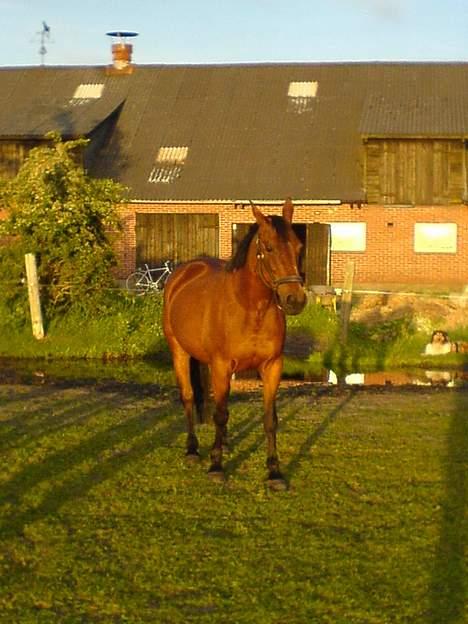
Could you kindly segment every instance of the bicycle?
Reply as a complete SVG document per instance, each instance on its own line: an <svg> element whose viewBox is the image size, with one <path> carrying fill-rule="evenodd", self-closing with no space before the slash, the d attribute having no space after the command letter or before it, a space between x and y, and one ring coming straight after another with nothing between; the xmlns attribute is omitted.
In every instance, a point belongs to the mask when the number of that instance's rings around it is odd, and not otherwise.
<svg viewBox="0 0 468 624"><path fill-rule="evenodd" d="M139 268L128 276L126 280L126 287L128 291L140 295L151 292L161 291L164 287L166 280L172 272L174 267L172 261L168 260L163 263L163 266L154 268L150 268L148 264L144 263L144 268Z"/></svg>

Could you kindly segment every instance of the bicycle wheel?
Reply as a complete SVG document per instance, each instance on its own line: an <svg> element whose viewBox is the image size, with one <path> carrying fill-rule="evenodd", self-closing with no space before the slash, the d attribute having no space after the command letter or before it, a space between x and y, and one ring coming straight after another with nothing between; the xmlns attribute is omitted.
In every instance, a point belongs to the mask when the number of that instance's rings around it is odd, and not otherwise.
<svg viewBox="0 0 468 624"><path fill-rule="evenodd" d="M126 283L126 287L128 291L138 295L142 295L150 290L150 286L151 282L145 272L140 271L136 271L128 276Z"/></svg>

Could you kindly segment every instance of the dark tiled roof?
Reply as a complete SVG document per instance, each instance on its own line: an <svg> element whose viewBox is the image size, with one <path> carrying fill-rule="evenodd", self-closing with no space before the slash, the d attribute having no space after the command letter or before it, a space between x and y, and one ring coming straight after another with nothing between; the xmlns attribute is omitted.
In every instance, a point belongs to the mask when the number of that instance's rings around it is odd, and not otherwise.
<svg viewBox="0 0 468 624"><path fill-rule="evenodd" d="M57 129L66 135L89 134L122 104L110 138L94 162L92 174L115 177L131 188L131 197L142 200L279 200L290 194L296 199L358 201L363 199L361 167L363 135L384 136L468 136L468 63L347 63L324 64L285 64L190 66L138 66L131 75L107 76L104 68L29 68L0 70L0 136L35 137L50 129ZM160 147L188 147L183 163L157 163L159 183L148 182ZM81 105L69 105L78 84L105 84L102 97ZM310 99L288 97L289 83L294 82L318 82L317 96Z"/></svg>
<svg viewBox="0 0 468 624"><path fill-rule="evenodd" d="M371 136L404 137L459 137L468 136L468 64L427 64L389 67L384 80L380 82L375 90L371 91L364 102L360 130L365 135Z"/></svg>
<svg viewBox="0 0 468 624"><path fill-rule="evenodd" d="M87 135L112 113L126 98L129 85L115 78L106 78L102 69L62 68L32 68L16 70L0 69L0 138L40 138L50 131L55 130L65 137ZM106 83L102 98L90 99L86 102L72 98L79 84L101 84Z"/></svg>

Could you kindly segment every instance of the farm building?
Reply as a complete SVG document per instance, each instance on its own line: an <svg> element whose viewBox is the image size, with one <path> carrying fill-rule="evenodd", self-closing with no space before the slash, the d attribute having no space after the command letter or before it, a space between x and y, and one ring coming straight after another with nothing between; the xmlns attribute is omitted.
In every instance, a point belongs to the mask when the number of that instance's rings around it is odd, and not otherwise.
<svg viewBox="0 0 468 624"><path fill-rule="evenodd" d="M288 195L295 203L295 228L303 243L302 270L307 284L341 285L347 260L355 262L355 282L362 285L435 284L457 288L468 283L468 63L322 63L223 65L132 65L130 45L113 45L114 61L107 67L36 67L0 68L0 176L13 176L30 148L41 143L49 130L59 131L64 138L87 136L91 141L83 159L90 175L114 178L130 188L129 201L122 208L124 231L118 242L119 278L145 262L155 266L165 259L182 261L202 253L228 257L252 220L249 199L259 204L269 214L277 213Z"/></svg>

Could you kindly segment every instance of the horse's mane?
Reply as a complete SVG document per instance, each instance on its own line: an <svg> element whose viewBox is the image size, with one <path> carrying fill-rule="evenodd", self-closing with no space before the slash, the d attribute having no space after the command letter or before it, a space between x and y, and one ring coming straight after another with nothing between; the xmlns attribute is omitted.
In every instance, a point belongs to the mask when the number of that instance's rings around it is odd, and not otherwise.
<svg viewBox="0 0 468 624"><path fill-rule="evenodd" d="M239 244L235 253L227 262L224 269L228 272L232 272L244 266L247 260L248 251L251 243L255 236L258 230L258 224L254 223L250 227L246 235ZM287 240L288 233L285 220L282 217L275 215L267 217L282 240Z"/></svg>

